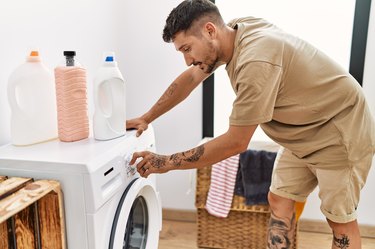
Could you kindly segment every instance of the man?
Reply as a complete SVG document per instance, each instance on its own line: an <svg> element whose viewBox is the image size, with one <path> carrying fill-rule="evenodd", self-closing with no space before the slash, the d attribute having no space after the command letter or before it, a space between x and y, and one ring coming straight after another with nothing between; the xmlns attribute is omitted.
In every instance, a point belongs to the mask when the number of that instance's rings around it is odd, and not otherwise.
<svg viewBox="0 0 375 249"><path fill-rule="evenodd" d="M176 78L154 106L141 117L127 121L127 128L136 128L138 137L150 123L186 98L192 90L224 63L236 95L230 119L230 126L227 132L202 145L185 152L168 155L160 155L144 151L133 154L132 165L139 156L143 159L137 164L137 169L141 176L146 177L152 173L164 173L171 170L198 168L210 165L246 150L253 133L259 124L267 135L283 147L277 156L269 194L269 203L272 210L268 233L268 248L277 248L278 241L282 239L286 241L285 246L291 245L295 223L294 201L304 201L317 185L320 189L321 209L333 231L332 248L361 248L360 235L356 218L356 212L360 193L369 171L375 149L375 126L361 89L355 79L328 57L306 42L282 31L264 20L250 17L237 19L225 24L216 6L208 0L187 0L180 3L168 16L162 38L167 42L173 42L176 50L181 52L189 68Z"/></svg>

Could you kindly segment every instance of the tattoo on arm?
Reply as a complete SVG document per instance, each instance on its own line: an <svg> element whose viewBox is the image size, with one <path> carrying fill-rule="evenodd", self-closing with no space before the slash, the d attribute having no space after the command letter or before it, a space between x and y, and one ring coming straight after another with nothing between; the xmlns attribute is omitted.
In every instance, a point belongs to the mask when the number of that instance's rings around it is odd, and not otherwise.
<svg viewBox="0 0 375 249"><path fill-rule="evenodd" d="M167 157L165 156L156 155L156 156L150 159L150 164L155 168L161 168L165 166L166 165L166 161Z"/></svg>
<svg viewBox="0 0 375 249"><path fill-rule="evenodd" d="M182 165L182 161L191 162L197 162L204 153L204 149L205 151L204 145L201 145L197 147L185 152L179 153L174 154L170 156L169 160L171 160L173 165L177 167Z"/></svg>
<svg viewBox="0 0 375 249"><path fill-rule="evenodd" d="M271 211L271 215L268 228L267 249L277 249L281 248L286 249L292 248L292 246L294 239L295 218L295 214L293 214L292 220L280 218L276 216Z"/></svg>
<svg viewBox="0 0 375 249"><path fill-rule="evenodd" d="M350 243L349 243L350 241L347 235L343 234L342 233L341 238L337 238L334 234L334 236L333 240L335 247L342 249L346 249L349 248Z"/></svg>
<svg viewBox="0 0 375 249"><path fill-rule="evenodd" d="M168 88L165 93L161 96L157 103L157 105L160 105L164 103L170 96L172 96L175 91L177 87L177 84L173 82Z"/></svg>
<svg viewBox="0 0 375 249"><path fill-rule="evenodd" d="M173 165L177 167L180 166L181 166L182 159L181 159L177 153L175 154L174 154L170 156L170 160L171 160Z"/></svg>

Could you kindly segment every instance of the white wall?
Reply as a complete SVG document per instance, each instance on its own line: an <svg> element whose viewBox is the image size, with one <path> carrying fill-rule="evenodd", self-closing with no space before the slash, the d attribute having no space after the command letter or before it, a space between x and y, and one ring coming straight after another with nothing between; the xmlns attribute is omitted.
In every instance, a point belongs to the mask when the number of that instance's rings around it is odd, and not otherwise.
<svg viewBox="0 0 375 249"><path fill-rule="evenodd" d="M129 118L135 117L142 114L153 105L176 76L186 68L182 55L176 51L172 44L166 44L162 39L162 32L168 13L181 1L175 0L154 1L150 0L141 1L91 0L71 0L59 1L37 0L0 1L0 28L1 32L0 47L1 58L0 67L0 145L9 142L10 138L9 123L9 111L6 93L6 87L8 78L13 69L23 62L30 49L35 47L39 48L43 61L51 70L63 59L62 50L76 50L78 60L87 68L90 117L92 117L93 107L91 88L93 76L101 63L102 53L109 50L116 52L118 62L127 84L127 113ZM156 134L157 149L160 153L167 154L187 150L197 145L201 138L202 130L202 102L201 87L198 87L187 100L170 112L153 123ZM194 193L186 195L186 191L190 187L189 172L174 171L157 177L158 187L161 193L163 206L171 208L194 209Z"/></svg>
<svg viewBox="0 0 375 249"><path fill-rule="evenodd" d="M375 119L375 52L375 2L372 1L369 24L369 30L367 42L366 52L364 73L363 84L363 88L373 116ZM375 225L375 215L374 211L375 203L374 195L375 183L375 159L374 157L371 171L367 179L367 183L364 188L361 197L361 201L359 207L359 222L363 224Z"/></svg>
<svg viewBox="0 0 375 249"><path fill-rule="evenodd" d="M64 59L62 50L76 50L78 60L87 68L88 90L91 95L92 76L100 65L103 51L114 50L118 47L118 22L113 13L117 8L117 1L82 0L78 1L71 0L59 1L37 0L0 1L0 28L1 32L0 51L1 56L0 67L0 144L8 143L10 138L9 123L10 113L7 100L6 89L8 78L12 71L19 65L24 62L31 49L39 48L42 59L48 68L52 70ZM90 112L92 113L92 102L90 97Z"/></svg>
<svg viewBox="0 0 375 249"><path fill-rule="evenodd" d="M216 4L220 8L223 18L227 22L236 17L251 16L264 18L273 23L284 30L302 38L313 44L333 58L345 68L349 68L352 31L355 4L355 0L332 0L328 1L324 0L307 1L293 0L285 0L281 1L277 0L234 0L230 1L220 0L216 0ZM230 103L235 99L235 95L230 85L225 69L222 67L215 71L215 114L214 118L215 130L215 136L220 135L228 129L228 118L231 112L232 107ZM271 141L262 131L259 127L253 137L253 139Z"/></svg>
<svg viewBox="0 0 375 249"><path fill-rule="evenodd" d="M337 0L327 1L323 0L309 1L287 0L283 1L273 0L266 0L262 1L254 0L239 0L227 1L217 0L216 2L220 9L225 20L227 21L238 16L252 15L265 18L275 23L276 25L285 30L301 37L316 46L334 59L345 68L349 68L355 0ZM228 124L228 117L231 111L231 106L229 103L234 100L235 96L232 90L225 70L222 68L215 72L215 136L219 135L227 130ZM372 2L372 8L367 47L366 65L364 79L364 90L374 115L375 111L375 100L374 96L375 92L375 17L374 2ZM367 184L363 190L358 213L358 221L362 224L375 225L375 214L372 210L375 205L375 202L370 193L375 187L375 172L374 168L369 174ZM320 202L317 188L309 197L301 218L325 221L325 217L320 213ZM253 140L270 141L270 139L259 128L253 138Z"/></svg>
<svg viewBox="0 0 375 249"><path fill-rule="evenodd" d="M372 2L369 24L369 30L366 51L365 64L363 82L363 88L372 112L373 116L375 116L375 69L375 13L375 4L373 0Z"/></svg>
<svg viewBox="0 0 375 249"><path fill-rule="evenodd" d="M159 1L147 0L145 1L122 1L121 10L123 17L120 27L120 52L124 62L120 65L128 85L128 117L135 117L142 114L154 104L179 73L186 69L182 54L176 51L173 45L165 43L162 38L162 32L167 17L171 10L182 1L176 0L169 0ZM156 133L156 144L158 152L164 154L171 154L177 152L184 151L196 146L200 140L202 135L202 92L200 85L185 101L175 108L155 121L153 125ZM157 185L161 194L163 208L186 209L194 210L194 192L186 194L190 186L190 172L196 172L193 170L187 171L175 171L162 175L157 175Z"/></svg>
<svg viewBox="0 0 375 249"><path fill-rule="evenodd" d="M161 37L165 20L171 9L178 4L180 0L149 1L127 1L71 0L59 1L37 0L0 1L0 28L2 32L0 51L2 57L0 64L0 145L9 142L9 112L6 93L7 78L13 69L23 61L30 48L38 47L45 63L51 70L62 60L62 50L77 50L79 59L88 71L88 80L90 112L92 113L91 88L92 77L101 62L102 52L111 50L116 52L119 64L127 84L127 93L128 117L132 118L142 114L153 105L175 77L186 68L181 54L177 53L172 44L165 44ZM202 102L201 87L198 87L186 101L154 122L158 152L168 154L193 148L200 141L202 130ZM194 190L187 195L187 191L191 188L190 173L195 174L194 170L189 171L177 171L157 176L158 187L162 197L163 208L194 210ZM373 111L375 110L375 83L375 69L375 25L374 14L372 14L369 37L365 71L364 86ZM372 170L362 196L359 221L365 224L375 224L374 213L369 209L375 206L369 191L375 188L375 170ZM309 203L304 214L304 218L324 219L318 210L319 203L315 195ZM245 13L252 13L252 9L246 9L239 6L237 0L229 3ZM371 13L375 13L373 1ZM321 36L312 37L320 40ZM217 0L219 6L223 1ZM314 13L322 13L317 9ZM337 12L343 9L337 7ZM349 46L345 41L343 46ZM220 83L216 82L215 89Z"/></svg>

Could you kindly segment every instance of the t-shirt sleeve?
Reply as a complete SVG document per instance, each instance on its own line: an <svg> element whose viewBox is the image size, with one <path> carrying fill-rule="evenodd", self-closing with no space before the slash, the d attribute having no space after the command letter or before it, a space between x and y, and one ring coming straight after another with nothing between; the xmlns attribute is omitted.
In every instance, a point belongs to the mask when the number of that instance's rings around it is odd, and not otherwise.
<svg viewBox="0 0 375 249"><path fill-rule="evenodd" d="M232 112L230 116L230 125L254 125L268 122L272 120L273 113L280 84L282 73L282 68L278 65L274 65L270 63L261 61L248 62L241 66L238 70L235 85L236 98L234 102Z"/></svg>

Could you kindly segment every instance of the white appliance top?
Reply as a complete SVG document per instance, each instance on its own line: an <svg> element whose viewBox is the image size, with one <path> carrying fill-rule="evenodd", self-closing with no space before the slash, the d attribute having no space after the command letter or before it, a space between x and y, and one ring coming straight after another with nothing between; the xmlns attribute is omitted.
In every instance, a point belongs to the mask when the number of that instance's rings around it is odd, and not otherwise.
<svg viewBox="0 0 375 249"><path fill-rule="evenodd" d="M135 135L136 131L127 131L125 136L106 141L100 141L96 140L92 137L75 142L63 142L56 140L28 146L15 146L10 144L0 147L0 172L2 168L20 168L24 169L27 165L34 164L32 168L39 167L39 171L44 168L51 170L70 171L89 172L95 171L101 165L108 162L108 160L119 156L128 159L131 154L136 151L148 149L154 145L154 135L151 127L138 138ZM48 164L48 169L44 167Z"/></svg>

